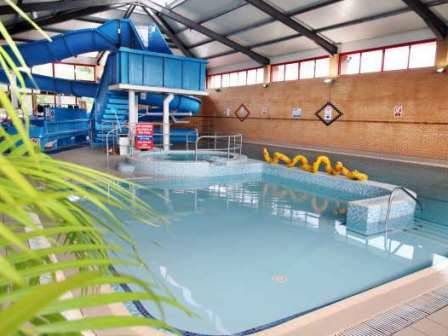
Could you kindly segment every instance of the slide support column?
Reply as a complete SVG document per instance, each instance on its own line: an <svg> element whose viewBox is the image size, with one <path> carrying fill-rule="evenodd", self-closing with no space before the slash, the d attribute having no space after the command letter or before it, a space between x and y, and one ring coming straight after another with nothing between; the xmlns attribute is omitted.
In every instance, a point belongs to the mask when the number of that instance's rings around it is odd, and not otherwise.
<svg viewBox="0 0 448 336"><path fill-rule="evenodd" d="M163 105L163 150L165 151L169 151L170 149L170 112L169 107L171 102L174 98L174 94L168 94L164 100Z"/></svg>

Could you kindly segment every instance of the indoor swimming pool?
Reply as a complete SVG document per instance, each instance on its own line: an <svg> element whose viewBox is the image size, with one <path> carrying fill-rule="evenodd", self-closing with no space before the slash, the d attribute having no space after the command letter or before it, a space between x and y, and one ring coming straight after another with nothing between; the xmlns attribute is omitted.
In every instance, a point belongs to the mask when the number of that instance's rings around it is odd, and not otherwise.
<svg viewBox="0 0 448 336"><path fill-rule="evenodd" d="M248 334L269 328L356 294L438 263L445 262L448 255L448 225L448 221L428 222L434 209L426 204L416 223L406 229L369 236L360 235L347 230L345 222L349 203L357 198L353 193L313 187L268 174L147 182L138 195L168 219L169 224L154 228L145 227L123 214L119 214L128 227L145 261L150 267L156 279L197 317L192 318L178 310L165 307L166 321L174 327L189 334L210 335ZM147 302L134 302L130 310L136 314L159 317L154 306ZM136 275L147 276L143 270L118 267L119 271L131 272Z"/></svg>

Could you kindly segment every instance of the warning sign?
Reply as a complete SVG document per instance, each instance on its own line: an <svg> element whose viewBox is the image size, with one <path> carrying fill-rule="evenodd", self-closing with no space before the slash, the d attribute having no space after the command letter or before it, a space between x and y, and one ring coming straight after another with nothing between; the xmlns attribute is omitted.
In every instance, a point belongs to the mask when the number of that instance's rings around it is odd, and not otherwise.
<svg viewBox="0 0 448 336"><path fill-rule="evenodd" d="M135 148L139 150L150 150L154 148L153 137L154 132L154 128L153 124L149 123L139 123L136 125L135 140Z"/></svg>
<svg viewBox="0 0 448 336"><path fill-rule="evenodd" d="M395 105L393 110L394 116L394 118L401 118L403 114L403 106L402 104L398 104L396 105Z"/></svg>

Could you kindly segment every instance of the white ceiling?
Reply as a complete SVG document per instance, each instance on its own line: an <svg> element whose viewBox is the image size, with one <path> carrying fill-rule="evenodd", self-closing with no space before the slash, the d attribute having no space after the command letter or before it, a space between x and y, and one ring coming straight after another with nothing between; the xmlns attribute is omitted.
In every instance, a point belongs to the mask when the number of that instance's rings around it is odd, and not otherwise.
<svg viewBox="0 0 448 336"><path fill-rule="evenodd" d="M339 46L348 45L360 41L368 41L380 38L384 39L401 34L412 40L422 34L413 32L429 31L423 20L416 14L408 9L402 0L342 0L323 6L329 0L264 0L285 14L300 13L292 18L312 30L317 30L321 36ZM318 53L325 54L315 43L304 37L298 37L298 32L271 17L243 0L178 0L168 4L173 11L192 20L217 33L270 59L277 59L289 54L293 55L314 50ZM165 16L165 21L175 32L184 45L190 48L195 56L209 59L209 67L221 67L233 64L253 62L249 57L192 29L186 27ZM126 8L109 10L86 17L82 17L44 27L52 35L62 31L96 27L104 20L123 18ZM138 25L152 24L152 21L141 8L137 7L130 18ZM448 23L448 0L444 4L429 7L437 15ZM19 39L32 40L42 38L38 33L30 31L13 36ZM0 19L8 25L12 25L19 19L14 15L2 15ZM44 15L57 15L57 8L52 12L31 13L34 19ZM36 0L24 0L23 3L48 2ZM421 0L429 5L437 0ZM353 19L363 22L348 25ZM373 16L377 16L376 20L366 20ZM391 15L395 10L400 12ZM315 8L310 11L310 5Z"/></svg>

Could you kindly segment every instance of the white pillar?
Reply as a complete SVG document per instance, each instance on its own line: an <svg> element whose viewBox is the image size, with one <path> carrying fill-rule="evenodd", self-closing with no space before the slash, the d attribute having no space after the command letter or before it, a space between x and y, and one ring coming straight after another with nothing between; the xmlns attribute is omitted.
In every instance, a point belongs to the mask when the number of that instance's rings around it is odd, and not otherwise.
<svg viewBox="0 0 448 336"><path fill-rule="evenodd" d="M170 94L164 99L163 106L163 150L165 151L169 151L170 149L170 113L169 106L171 102L174 98L174 94Z"/></svg>
<svg viewBox="0 0 448 336"><path fill-rule="evenodd" d="M19 101L17 95L18 93L17 80L16 76L13 72L12 75L12 81L10 84L11 102L14 108L17 109L19 108Z"/></svg>
<svg viewBox="0 0 448 336"><path fill-rule="evenodd" d="M61 107L62 105L62 96L59 94L57 94L55 98L57 99L55 99L56 103L56 107Z"/></svg>
<svg viewBox="0 0 448 336"><path fill-rule="evenodd" d="M130 141L133 134L133 131L138 121L138 100L137 102L138 97L136 95L135 91L130 90L128 93L128 97L129 113L128 117L129 131L129 135Z"/></svg>

